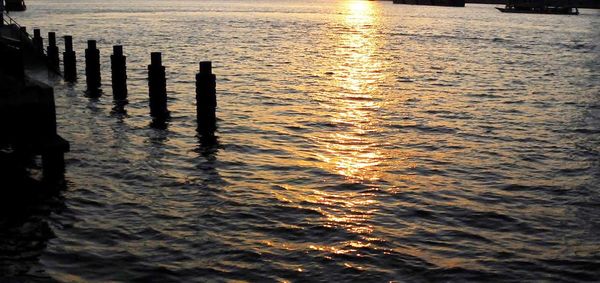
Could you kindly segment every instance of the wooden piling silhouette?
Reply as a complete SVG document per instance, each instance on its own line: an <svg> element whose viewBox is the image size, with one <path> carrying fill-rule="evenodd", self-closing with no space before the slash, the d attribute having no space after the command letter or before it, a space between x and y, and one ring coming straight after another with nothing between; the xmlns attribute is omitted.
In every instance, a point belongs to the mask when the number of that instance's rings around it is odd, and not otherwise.
<svg viewBox="0 0 600 283"><path fill-rule="evenodd" d="M50 69L58 71L59 69L59 50L56 44L56 36L55 32L49 32L48 35L48 43L47 50L48 62L48 66Z"/></svg>
<svg viewBox="0 0 600 283"><path fill-rule="evenodd" d="M42 39L41 34L41 33L40 29L34 29L34 36L32 40L33 48L34 46L34 51L36 55L40 56L44 55L43 37Z"/></svg>
<svg viewBox="0 0 600 283"><path fill-rule="evenodd" d="M97 48L96 40L88 40L88 47L85 51L85 59L86 67L85 65L86 82L88 89L88 91L93 92L97 91L101 84L100 61L100 52Z"/></svg>
<svg viewBox="0 0 600 283"><path fill-rule="evenodd" d="M65 81L72 82L76 81L77 77L76 72L76 54L73 49L72 36L65 36L64 39L65 46L65 50L63 53L64 75Z"/></svg>
<svg viewBox="0 0 600 283"><path fill-rule="evenodd" d="M19 40L24 43L28 39L27 32L27 27L22 26L20 27L19 28Z"/></svg>
<svg viewBox="0 0 600 283"><path fill-rule="evenodd" d="M123 55L123 46L119 45L115 45L113 48L113 55L110 56L111 60L111 72L113 96L114 100L123 100L127 99L127 91L126 56Z"/></svg>
<svg viewBox="0 0 600 283"><path fill-rule="evenodd" d="M212 72L212 63L209 61L203 61L199 63L199 73L196 74L196 106L198 131L202 133L209 133L214 132L216 125L216 108L217 104L216 95L216 76Z"/></svg>
<svg viewBox="0 0 600 283"><path fill-rule="evenodd" d="M151 116L157 119L162 120L168 117L166 87L165 67L162 64L161 52L151 52L151 63L148 67L148 79L150 107Z"/></svg>

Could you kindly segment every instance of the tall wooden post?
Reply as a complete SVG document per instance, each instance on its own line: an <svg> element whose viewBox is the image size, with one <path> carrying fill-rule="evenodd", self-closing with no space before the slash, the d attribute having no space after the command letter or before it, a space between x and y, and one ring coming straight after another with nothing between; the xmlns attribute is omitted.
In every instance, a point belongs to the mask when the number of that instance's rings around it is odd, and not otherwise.
<svg viewBox="0 0 600 283"><path fill-rule="evenodd" d="M76 72L76 54L73 49L72 36L64 36L65 47L65 51L63 53L64 75L65 81L72 82L76 81L77 77Z"/></svg>
<svg viewBox="0 0 600 283"><path fill-rule="evenodd" d="M34 29L34 36L32 40L33 45L35 54L38 55L42 55L44 54L43 39L41 36L41 32L40 29Z"/></svg>
<svg viewBox="0 0 600 283"><path fill-rule="evenodd" d="M27 28L25 26L21 26L19 29L19 40L24 44L28 38Z"/></svg>
<svg viewBox="0 0 600 283"><path fill-rule="evenodd" d="M48 40L49 44L47 47L48 63L48 67L54 70L58 71L59 69L59 50L56 44L56 36L55 32L49 32L48 35Z"/></svg>
<svg viewBox="0 0 600 283"><path fill-rule="evenodd" d="M209 133L214 132L216 125L216 108L217 104L216 95L216 76L212 72L212 63L209 61L204 61L199 63L199 73L196 74L196 103L197 121L198 131L202 133Z"/></svg>
<svg viewBox="0 0 600 283"><path fill-rule="evenodd" d="M158 119L164 119L168 117L169 113L167 107L166 83L165 68L162 64L162 56L160 52L151 52L151 63L148 67L148 79L151 116Z"/></svg>
<svg viewBox="0 0 600 283"><path fill-rule="evenodd" d="M113 55L110 56L111 60L112 82L113 96L114 100L125 100L127 97L127 91L126 56L123 55L123 46L119 45L115 45L113 48Z"/></svg>
<svg viewBox="0 0 600 283"><path fill-rule="evenodd" d="M88 47L85 51L85 61L86 65L85 67L86 79L86 83L89 91L93 92L97 91L101 84L100 61L100 52L97 48L96 40L88 40Z"/></svg>

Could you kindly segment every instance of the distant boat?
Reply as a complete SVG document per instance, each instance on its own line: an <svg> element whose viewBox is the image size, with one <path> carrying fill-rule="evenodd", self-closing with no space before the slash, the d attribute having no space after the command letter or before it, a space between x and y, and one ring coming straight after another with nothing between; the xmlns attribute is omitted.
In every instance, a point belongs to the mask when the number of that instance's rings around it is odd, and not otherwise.
<svg viewBox="0 0 600 283"><path fill-rule="evenodd" d="M395 4L401 4L422 5L443 6L460 7L464 7L465 5L465 0L393 0L394 5Z"/></svg>
<svg viewBox="0 0 600 283"><path fill-rule="evenodd" d="M509 0L504 8L495 8L504 13L528 13L551 14L555 14L578 15L579 13L578 9L576 4L569 0Z"/></svg>
<svg viewBox="0 0 600 283"><path fill-rule="evenodd" d="M24 1L25 0L5 0L5 10L8 11L22 11L26 10L26 5Z"/></svg>

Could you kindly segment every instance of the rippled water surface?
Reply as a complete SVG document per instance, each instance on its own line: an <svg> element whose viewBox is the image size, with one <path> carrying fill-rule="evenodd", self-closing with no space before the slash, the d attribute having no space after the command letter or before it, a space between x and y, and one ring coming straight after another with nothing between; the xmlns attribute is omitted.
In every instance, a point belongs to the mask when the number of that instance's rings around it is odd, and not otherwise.
<svg viewBox="0 0 600 283"><path fill-rule="evenodd" d="M156 1L30 0L27 12L10 14L25 26L74 36L80 82L73 85L39 75L55 87L59 133L71 142L71 152L66 155L66 185L58 195L36 199L19 211L6 212L2 219L0 270L6 278L76 282L133 281L186 282L214 280L289 281L595 281L600 280L600 19L596 10L582 10L578 16L501 14L490 5L468 5L464 8L394 5L390 2L346 1ZM195 76L199 60L212 60L217 80L219 122L216 142L195 135ZM151 127L147 97L146 67L152 51L162 51L172 118L165 129ZM119 112L112 99L109 56L113 44L123 44L128 63L129 103ZM96 39L102 55L103 96L98 99L86 98L83 53L87 39Z"/></svg>

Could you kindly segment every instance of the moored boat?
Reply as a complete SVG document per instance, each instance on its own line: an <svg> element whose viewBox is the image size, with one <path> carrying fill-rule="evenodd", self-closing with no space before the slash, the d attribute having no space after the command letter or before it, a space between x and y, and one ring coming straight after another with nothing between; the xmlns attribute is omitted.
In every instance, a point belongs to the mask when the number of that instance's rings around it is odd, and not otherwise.
<svg viewBox="0 0 600 283"><path fill-rule="evenodd" d="M26 5L24 1L25 0L4 0L5 4L4 7L6 11L22 11L26 10Z"/></svg>
<svg viewBox="0 0 600 283"><path fill-rule="evenodd" d="M564 0L509 0L504 8L495 8L504 13L528 13L551 14L555 14L578 15L579 13L576 1Z"/></svg>
<svg viewBox="0 0 600 283"><path fill-rule="evenodd" d="M395 4L400 4L421 5L443 6L458 7L464 7L465 5L465 0L393 0L394 5Z"/></svg>

